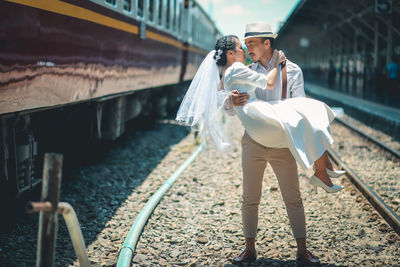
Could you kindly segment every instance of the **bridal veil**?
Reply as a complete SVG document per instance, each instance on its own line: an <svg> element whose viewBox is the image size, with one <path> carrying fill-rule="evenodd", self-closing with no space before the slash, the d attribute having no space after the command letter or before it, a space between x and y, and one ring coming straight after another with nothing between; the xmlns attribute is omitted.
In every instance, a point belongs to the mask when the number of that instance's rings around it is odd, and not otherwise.
<svg viewBox="0 0 400 267"><path fill-rule="evenodd" d="M214 58L215 50L212 50L206 57L201 64L184 97L177 114L176 120L183 125L189 126L196 131L204 131L208 132L219 150L224 151L228 149L230 145L229 139L223 129L220 110L227 95L227 93L223 91L218 91L220 80L218 67Z"/></svg>

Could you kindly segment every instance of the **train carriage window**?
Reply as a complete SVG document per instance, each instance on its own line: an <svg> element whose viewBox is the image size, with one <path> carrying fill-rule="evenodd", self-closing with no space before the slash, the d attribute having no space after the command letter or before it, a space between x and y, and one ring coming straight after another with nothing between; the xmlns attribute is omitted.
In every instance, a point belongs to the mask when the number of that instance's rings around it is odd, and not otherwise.
<svg viewBox="0 0 400 267"><path fill-rule="evenodd" d="M123 10L127 12L131 12L132 10L131 0L123 0ZM115 3L115 0L114 1Z"/></svg>
<svg viewBox="0 0 400 267"><path fill-rule="evenodd" d="M195 36L195 19L196 18L192 17L191 22L192 29L191 30L191 37L194 42L195 38L194 40Z"/></svg>
<svg viewBox="0 0 400 267"><path fill-rule="evenodd" d="M177 8L177 4L176 2L178 1L174 0L172 2L173 7L172 5L172 27L173 31L176 31L176 22Z"/></svg>
<svg viewBox="0 0 400 267"><path fill-rule="evenodd" d="M199 32L200 34L200 22L198 18L196 16L196 24L195 31L196 31L195 35L195 39L198 44L200 40L199 36L200 36Z"/></svg>
<svg viewBox="0 0 400 267"><path fill-rule="evenodd" d="M163 0L159 0L158 11L158 25L162 26L160 25L162 25L162 18L163 4Z"/></svg>
<svg viewBox="0 0 400 267"><path fill-rule="evenodd" d="M194 17L192 19L192 40L195 42L197 42L197 38L198 32L197 33L198 28L197 19L198 18Z"/></svg>
<svg viewBox="0 0 400 267"><path fill-rule="evenodd" d="M105 0L105 2L113 6L116 6L116 0Z"/></svg>
<svg viewBox="0 0 400 267"><path fill-rule="evenodd" d="M167 0L167 4L166 17L166 28L169 29L170 29L170 5L171 5L170 0Z"/></svg>
<svg viewBox="0 0 400 267"><path fill-rule="evenodd" d="M137 3L138 16L141 17L143 17L144 10L143 9L144 4L144 0L138 0Z"/></svg>
<svg viewBox="0 0 400 267"><path fill-rule="evenodd" d="M153 12L154 14L153 10L154 12L154 0L149 0L148 5L148 19L149 21L153 21L154 19Z"/></svg>
<svg viewBox="0 0 400 267"><path fill-rule="evenodd" d="M183 10L183 5L182 1L179 1L179 8L178 21L177 19L178 23L178 31L181 35L182 34L183 24L182 26L183 22L183 14L182 16Z"/></svg>

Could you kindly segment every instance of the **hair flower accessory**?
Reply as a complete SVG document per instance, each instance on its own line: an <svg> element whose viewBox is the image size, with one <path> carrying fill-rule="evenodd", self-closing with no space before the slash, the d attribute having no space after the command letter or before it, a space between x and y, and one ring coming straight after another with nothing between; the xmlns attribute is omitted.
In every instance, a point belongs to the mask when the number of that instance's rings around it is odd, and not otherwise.
<svg viewBox="0 0 400 267"><path fill-rule="evenodd" d="M220 59L223 52L223 50L222 49L218 49L216 52L215 56L215 60L218 61Z"/></svg>

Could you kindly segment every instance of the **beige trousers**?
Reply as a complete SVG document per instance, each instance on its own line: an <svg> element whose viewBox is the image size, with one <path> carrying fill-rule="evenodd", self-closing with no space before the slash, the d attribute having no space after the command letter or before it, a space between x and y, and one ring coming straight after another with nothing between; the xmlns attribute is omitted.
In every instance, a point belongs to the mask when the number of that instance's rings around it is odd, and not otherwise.
<svg viewBox="0 0 400 267"><path fill-rule="evenodd" d="M305 218L299 185L297 165L289 149L285 148L269 148L263 146L254 141L246 132L242 139L242 157L243 179L243 189L242 218L244 230L244 236L247 238L255 238L258 224L258 209L262 192L262 183L265 169L268 161L269 162L278 180L280 189L286 208L293 233L295 238L306 238Z"/></svg>

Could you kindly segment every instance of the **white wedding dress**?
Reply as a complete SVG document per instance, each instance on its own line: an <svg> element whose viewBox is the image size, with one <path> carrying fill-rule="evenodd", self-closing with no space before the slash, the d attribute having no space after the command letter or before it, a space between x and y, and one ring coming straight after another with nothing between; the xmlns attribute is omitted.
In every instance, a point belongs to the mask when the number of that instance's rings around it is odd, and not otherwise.
<svg viewBox="0 0 400 267"><path fill-rule="evenodd" d="M324 103L316 100L303 97L290 98L282 101L281 100L268 102L256 99L255 94L255 88L267 88L267 76L254 71L239 62L236 62L226 70L224 80L225 90L230 91L237 89L240 92L247 92L250 97L247 104L243 106L235 106L235 110L241 121L248 135L257 142L263 146L275 148L288 148L298 163L304 168L308 169L324 152L333 142L330 131L330 122L335 118L335 113Z"/></svg>

